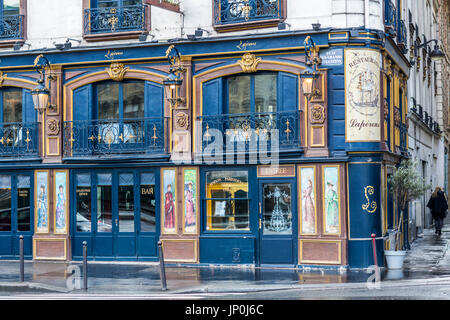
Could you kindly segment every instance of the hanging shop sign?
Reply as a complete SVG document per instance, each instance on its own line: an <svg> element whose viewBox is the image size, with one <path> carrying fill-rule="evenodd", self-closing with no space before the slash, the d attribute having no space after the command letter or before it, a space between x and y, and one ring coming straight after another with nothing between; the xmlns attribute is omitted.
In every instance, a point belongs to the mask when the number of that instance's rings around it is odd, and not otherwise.
<svg viewBox="0 0 450 320"><path fill-rule="evenodd" d="M381 56L378 51L370 49L345 49L345 87L346 99L345 103L346 111L346 142L372 142L379 141L381 137L380 104L380 76Z"/></svg>

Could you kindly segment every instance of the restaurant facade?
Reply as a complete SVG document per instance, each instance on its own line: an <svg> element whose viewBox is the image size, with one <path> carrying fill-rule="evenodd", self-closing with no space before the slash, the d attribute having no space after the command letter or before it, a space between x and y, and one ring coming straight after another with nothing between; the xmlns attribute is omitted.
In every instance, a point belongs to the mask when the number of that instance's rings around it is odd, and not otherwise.
<svg viewBox="0 0 450 320"><path fill-rule="evenodd" d="M82 259L83 241L87 242L88 258L92 260L158 261L157 242L162 241L166 262L185 264L211 264L273 266L367 267L374 264L372 233L375 237L379 265L383 265L383 249L389 247L388 230L398 226L398 210L389 195L388 178L401 159L407 156L407 85L409 63L402 51L400 36L392 37L376 30L320 28L316 30L270 32L239 36L201 37L163 42L147 42L11 52L0 53L0 100L2 104L0 135L0 259L18 258L19 235L24 235L26 259L68 261ZM32 92L43 73L44 85L49 91L49 102L44 110L36 110ZM251 23L231 24L223 17L217 29L252 28ZM172 74L177 77L179 88L175 95L167 81ZM269 27L281 22L285 13L264 20ZM98 35L93 31L84 37L90 41ZM312 91L306 85L312 72ZM401 232L408 233L406 222Z"/></svg>

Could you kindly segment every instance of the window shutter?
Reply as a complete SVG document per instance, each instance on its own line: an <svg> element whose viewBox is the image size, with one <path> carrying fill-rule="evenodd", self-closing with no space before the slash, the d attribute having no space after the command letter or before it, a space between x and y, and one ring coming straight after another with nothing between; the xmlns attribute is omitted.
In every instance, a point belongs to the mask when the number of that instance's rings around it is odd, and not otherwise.
<svg viewBox="0 0 450 320"><path fill-rule="evenodd" d="M298 76L293 74L286 73L280 72L278 78L278 100L279 104L278 111L294 111L298 109Z"/></svg>
<svg viewBox="0 0 450 320"><path fill-rule="evenodd" d="M164 90L162 85L157 83L146 81L145 86L145 109L144 114L146 118L160 117L163 115L164 103Z"/></svg>
<svg viewBox="0 0 450 320"><path fill-rule="evenodd" d="M31 90L25 89L23 89L22 98L22 119L24 123L29 123L36 122L36 110L34 109L34 105L31 93Z"/></svg>
<svg viewBox="0 0 450 320"><path fill-rule="evenodd" d="M87 85L77 89L73 91L73 120L90 120L92 117L92 85Z"/></svg>
<svg viewBox="0 0 450 320"><path fill-rule="evenodd" d="M202 109L203 107L202 114L203 116L216 115L222 114L222 110L223 94L222 95L223 87L223 81L222 77L217 79L211 80L203 84L203 104Z"/></svg>

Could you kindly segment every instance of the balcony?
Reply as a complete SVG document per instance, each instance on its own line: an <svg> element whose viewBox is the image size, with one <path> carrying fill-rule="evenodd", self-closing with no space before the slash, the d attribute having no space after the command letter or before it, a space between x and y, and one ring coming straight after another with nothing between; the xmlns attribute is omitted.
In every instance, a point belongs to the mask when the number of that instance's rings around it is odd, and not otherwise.
<svg viewBox="0 0 450 320"><path fill-rule="evenodd" d="M397 34L397 12L396 8L392 2L391 0L385 0L384 17L385 32L388 33L393 39Z"/></svg>
<svg viewBox="0 0 450 320"><path fill-rule="evenodd" d="M0 158L29 158L35 156L37 157L39 153L38 137L39 131L39 122L21 123L0 123Z"/></svg>
<svg viewBox="0 0 450 320"><path fill-rule="evenodd" d="M266 151L270 151L274 141L278 143L279 152L297 152L302 151L301 144L300 121L300 111L288 111L284 112L249 113L243 114L227 114L197 117L197 123L201 123L202 145L202 151L210 144L216 142L222 143L225 153L241 153L248 153ZM278 134L278 140L274 140L276 137L271 134ZM227 147L232 147L232 150L226 150ZM221 139L221 141L216 141L216 139ZM265 147L265 150L260 149Z"/></svg>
<svg viewBox="0 0 450 320"><path fill-rule="evenodd" d="M124 32L131 32L135 31L140 32L147 30L147 14L146 5L138 5L134 6L115 7L95 8L89 8L84 10L84 35L112 34Z"/></svg>
<svg viewBox="0 0 450 320"><path fill-rule="evenodd" d="M24 15L4 15L0 21L0 40L23 39L24 35L23 27Z"/></svg>
<svg viewBox="0 0 450 320"><path fill-rule="evenodd" d="M123 119L64 121L63 144L64 150L63 154L66 159L110 157L121 155L131 155L134 157L139 154L145 154L145 158L163 156L168 154L169 136L169 118L155 117L157 118Z"/></svg>
<svg viewBox="0 0 450 320"><path fill-rule="evenodd" d="M259 28L276 26L283 18L283 10L282 6L284 2L283 0L214 0L214 24L217 31L229 31L248 28L254 25L259 27Z"/></svg>

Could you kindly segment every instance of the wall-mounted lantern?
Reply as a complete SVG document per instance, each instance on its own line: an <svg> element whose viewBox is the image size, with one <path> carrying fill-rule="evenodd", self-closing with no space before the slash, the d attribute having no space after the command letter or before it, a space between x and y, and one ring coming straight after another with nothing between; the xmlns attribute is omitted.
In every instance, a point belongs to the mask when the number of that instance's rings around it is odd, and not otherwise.
<svg viewBox="0 0 450 320"><path fill-rule="evenodd" d="M435 45L433 50L428 50L429 54L429 58L430 57L432 61L438 61L442 58L444 57L444 53L441 50L437 39L433 39L420 44L417 40L414 45L411 46L410 63L412 65L414 65L419 56L419 49L425 47L430 43L434 41Z"/></svg>
<svg viewBox="0 0 450 320"><path fill-rule="evenodd" d="M166 56L168 59L170 66L169 71L169 75L163 80L163 84L165 89L166 97L170 104L172 108L176 108L179 104L184 103L184 98L180 98L180 92L183 81L180 75L186 71L181 65L181 56L179 52L174 45L171 45L166 52Z"/></svg>
<svg viewBox="0 0 450 320"><path fill-rule="evenodd" d="M45 73L47 68L50 69L50 64L47 58L43 54L39 54L36 58L34 62L34 66L36 70L40 75L40 79L37 82L37 86L33 89L31 91L34 107L41 115L49 106L50 90L46 87L45 82ZM49 74L48 78L51 80L54 78ZM43 63L39 62L43 59Z"/></svg>
<svg viewBox="0 0 450 320"><path fill-rule="evenodd" d="M302 82L303 93L309 101L312 97L319 96L321 93L319 89L318 90L317 80L319 77L319 73L317 70L317 66L321 63L321 59L319 56L319 48L315 44L311 37L309 35L304 41L306 61L305 63L311 68L306 70L300 75Z"/></svg>

